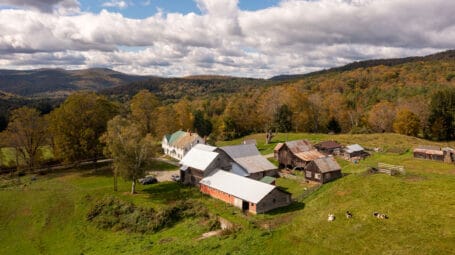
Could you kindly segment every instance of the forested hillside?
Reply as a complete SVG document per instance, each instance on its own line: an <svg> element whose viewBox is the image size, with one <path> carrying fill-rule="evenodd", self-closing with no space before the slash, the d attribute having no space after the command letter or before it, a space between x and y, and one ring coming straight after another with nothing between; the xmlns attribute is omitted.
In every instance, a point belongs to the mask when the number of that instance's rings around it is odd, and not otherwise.
<svg viewBox="0 0 455 255"><path fill-rule="evenodd" d="M141 90L145 89L157 95L160 99L174 101L185 97L190 98L208 98L221 95L243 92L254 88L265 87L263 86L274 84L274 82L261 79L214 76L190 76L192 77L178 78L163 78L155 77L147 80L134 82L129 84L101 90L100 93L111 96L115 98L129 98L137 93Z"/></svg>
<svg viewBox="0 0 455 255"><path fill-rule="evenodd" d="M59 97L63 97L73 92L81 90L89 90L94 91L104 88L122 85L135 81L142 80L150 78L146 76L128 75L108 69L100 68L92 68L94 69L76 70L52 69L20 70L0 70L0 90L22 96Z"/></svg>

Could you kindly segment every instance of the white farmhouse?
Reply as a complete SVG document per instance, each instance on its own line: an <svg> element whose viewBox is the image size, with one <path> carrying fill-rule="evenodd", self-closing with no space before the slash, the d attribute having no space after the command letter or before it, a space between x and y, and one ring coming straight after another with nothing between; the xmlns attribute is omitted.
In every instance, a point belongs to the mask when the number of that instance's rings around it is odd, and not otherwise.
<svg viewBox="0 0 455 255"><path fill-rule="evenodd" d="M172 134L164 135L162 142L162 147L165 154L170 156L180 161L186 153L194 146L197 144L204 144L204 141L198 134L190 132L185 132L180 130Z"/></svg>

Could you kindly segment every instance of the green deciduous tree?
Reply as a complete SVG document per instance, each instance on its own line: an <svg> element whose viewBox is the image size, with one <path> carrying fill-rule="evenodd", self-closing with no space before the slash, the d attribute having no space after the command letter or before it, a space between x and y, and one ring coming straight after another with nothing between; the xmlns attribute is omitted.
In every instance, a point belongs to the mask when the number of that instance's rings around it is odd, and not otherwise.
<svg viewBox="0 0 455 255"><path fill-rule="evenodd" d="M149 133L153 135L156 135L155 125L154 124L157 119L157 109L160 103L157 97L152 93L147 90L141 90L131 99L130 104L131 113L133 120L140 124L143 129L145 133Z"/></svg>
<svg viewBox="0 0 455 255"><path fill-rule="evenodd" d="M147 165L152 159L156 150L155 143L151 135L147 133L144 137L141 124L126 118L119 116L117 116L108 122L107 132L102 136L101 140L106 144L105 155L113 158L114 173L115 177L118 175L122 176L126 180L132 181L131 193L135 194L135 186L138 179L143 176ZM116 183L114 188L116 190Z"/></svg>
<svg viewBox="0 0 455 255"><path fill-rule="evenodd" d="M49 117L49 125L53 140L55 152L59 157L67 162L75 162L86 159L97 159L102 153L103 146L100 142L99 137L106 131L107 121L111 119L117 113L117 107L105 98L94 93L83 92L70 95L63 104L52 112Z"/></svg>
<svg viewBox="0 0 455 255"><path fill-rule="evenodd" d="M455 137L455 89L445 89L447 90L440 91L434 94L431 99L430 109L429 124L430 128L429 129L430 136L434 139L441 140L447 140L454 139Z"/></svg>
<svg viewBox="0 0 455 255"><path fill-rule="evenodd" d="M209 120L205 118L203 112L199 110L198 110L194 112L194 128L197 133L202 137L207 137L211 133L213 128L212 124Z"/></svg>
<svg viewBox="0 0 455 255"><path fill-rule="evenodd" d="M291 110L287 104L284 104L280 106L275 114L274 119L274 123L277 128L278 132L288 132L292 130L292 126L293 114Z"/></svg>
<svg viewBox="0 0 455 255"><path fill-rule="evenodd" d="M397 113L393 126L394 131L398 133L410 136L417 136L419 132L420 126L420 120L418 116L412 112L406 109L402 109Z"/></svg>
<svg viewBox="0 0 455 255"><path fill-rule="evenodd" d="M10 122L7 127L6 134L11 145L15 147L20 156L26 163L29 170L32 170L40 160L41 155L40 147L45 145L47 136L47 124L43 117L41 116L39 111L33 108L21 107L11 112Z"/></svg>

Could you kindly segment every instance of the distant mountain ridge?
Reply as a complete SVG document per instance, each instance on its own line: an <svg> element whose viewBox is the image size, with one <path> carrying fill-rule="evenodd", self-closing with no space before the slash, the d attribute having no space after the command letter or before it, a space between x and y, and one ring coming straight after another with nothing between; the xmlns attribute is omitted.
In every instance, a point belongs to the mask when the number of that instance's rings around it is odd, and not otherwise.
<svg viewBox="0 0 455 255"><path fill-rule="evenodd" d="M451 60L455 60L455 50L449 50L437 53L425 56L415 57L396 58L386 59L378 59L361 61L357 61L340 67L336 67L332 68L309 73L305 74L296 74L282 75L274 76L268 80L275 81L283 81L296 80L304 78L311 76L334 72L341 72L354 70L360 68L364 68L378 66L382 65L387 66L394 66L412 62L423 61L432 61Z"/></svg>
<svg viewBox="0 0 455 255"><path fill-rule="evenodd" d="M75 91L84 90L90 90L95 91L106 88L127 84L132 82L151 78L153 76L146 76L130 75L104 68L97 68L77 70L51 69L47 69L24 70L0 70L0 90L4 92L24 96L60 97L65 96Z"/></svg>

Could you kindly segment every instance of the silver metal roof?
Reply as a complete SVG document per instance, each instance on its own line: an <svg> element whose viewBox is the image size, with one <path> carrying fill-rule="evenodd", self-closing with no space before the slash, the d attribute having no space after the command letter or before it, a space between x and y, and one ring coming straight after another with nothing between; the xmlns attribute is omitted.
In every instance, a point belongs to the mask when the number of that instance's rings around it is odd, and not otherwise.
<svg viewBox="0 0 455 255"><path fill-rule="evenodd" d="M314 162L322 173L335 171L340 170L341 170L341 168L340 166L334 158L330 156L322 158L319 158L314 160Z"/></svg>
<svg viewBox="0 0 455 255"><path fill-rule="evenodd" d="M275 165L274 165L260 154L257 148L254 144L243 144L241 145L219 147L222 151L226 152L229 156L249 173L254 173L277 169Z"/></svg>
<svg viewBox="0 0 455 255"><path fill-rule="evenodd" d="M204 144L195 144L197 145L193 146L193 148L201 150L214 152L217 148L216 147Z"/></svg>
<svg viewBox="0 0 455 255"><path fill-rule="evenodd" d="M275 186L258 181L231 173L222 170L218 170L211 175L202 179L200 183L212 188L216 189L229 194L246 201L253 203L258 203L268 194L275 188Z"/></svg>
<svg viewBox="0 0 455 255"><path fill-rule="evenodd" d="M213 161L217 158L219 154L216 152L208 151L200 149L195 146L184 156L180 162L180 164L203 171L207 170L207 169Z"/></svg>
<svg viewBox="0 0 455 255"><path fill-rule="evenodd" d="M363 151L364 149L363 147L358 144L352 144L354 145L350 145L346 146L345 151L349 153L351 153L359 151Z"/></svg>

